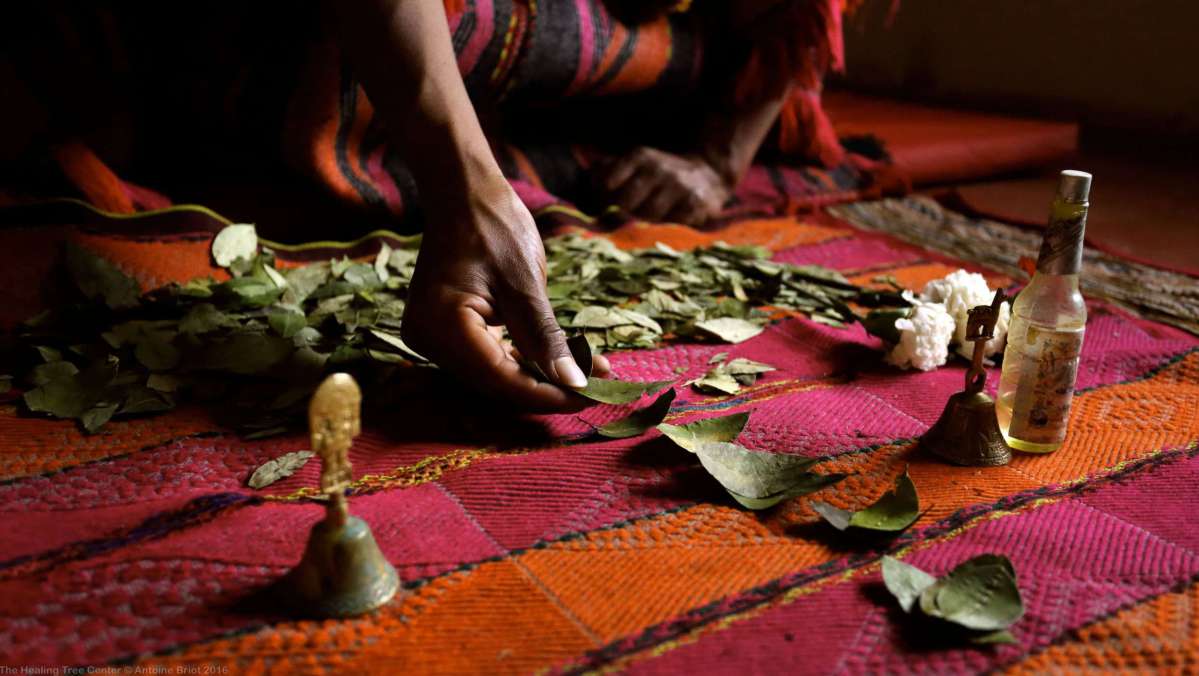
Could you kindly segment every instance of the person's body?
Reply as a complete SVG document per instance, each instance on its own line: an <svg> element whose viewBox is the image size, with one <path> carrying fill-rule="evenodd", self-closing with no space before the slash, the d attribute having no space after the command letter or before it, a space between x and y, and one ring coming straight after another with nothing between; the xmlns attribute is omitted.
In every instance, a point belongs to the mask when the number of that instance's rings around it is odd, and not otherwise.
<svg viewBox="0 0 1199 676"><path fill-rule="evenodd" d="M546 296L544 248L533 218L501 170L460 71L463 46L450 35L446 6L463 12L464 0L369 0L328 4L340 51L364 91L385 141L396 149L419 192L425 234L403 324L404 338L413 348L494 397L531 410L566 410L579 407L584 401L570 391L585 386L585 379L571 358ZM703 108L682 139L668 151L655 142L591 167L608 201L641 218L698 224L718 213L756 154L785 104L804 101L792 90L817 91L819 75L836 58L841 0L757 0L737 2L709 1L694 12L692 26L707 33ZM541 0L542 13L551 3L574 3L609 22L606 6L632 21L658 20L691 4L608 0L603 7L583 0ZM553 382L545 383L523 370L494 327L506 326L518 354L536 363ZM0 159L25 151L11 137L0 148ZM782 132L796 145L795 111ZM312 173L345 171L318 163ZM512 0L513 7L530 11L532 3ZM607 372L607 361L597 356L597 371ZM38 115L26 113L29 125L38 125ZM136 132L137 124L129 123L124 131Z"/></svg>

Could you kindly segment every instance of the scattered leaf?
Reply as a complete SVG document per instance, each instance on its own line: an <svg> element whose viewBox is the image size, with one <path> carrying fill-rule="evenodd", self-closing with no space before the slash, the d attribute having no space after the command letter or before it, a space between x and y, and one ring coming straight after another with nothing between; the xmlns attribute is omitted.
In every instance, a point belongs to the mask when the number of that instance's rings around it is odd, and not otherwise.
<svg viewBox="0 0 1199 676"><path fill-rule="evenodd" d="M704 375L692 382L693 387L702 392L711 393L734 394L740 390L741 384L723 367L726 365L722 365L710 370Z"/></svg>
<svg viewBox="0 0 1199 676"><path fill-rule="evenodd" d="M175 376L164 374L155 373L149 375L146 382L146 386L151 389L161 392L174 392L179 388L180 380Z"/></svg>
<svg viewBox="0 0 1199 676"><path fill-rule="evenodd" d="M1007 629L977 635L973 635L968 638L970 642L977 645L1005 644L1018 644L1019 642Z"/></svg>
<svg viewBox="0 0 1199 676"><path fill-rule="evenodd" d="M386 282L390 276L388 269L392 251L391 247L384 241L380 241L380 249L374 261L374 268L377 276L381 282Z"/></svg>
<svg viewBox="0 0 1199 676"><path fill-rule="evenodd" d="M935 577L914 566L889 556L884 556L882 563L882 572L884 583L889 592L895 597L904 611L909 613L924 590L937 581Z"/></svg>
<svg viewBox="0 0 1199 676"><path fill-rule="evenodd" d="M922 592L920 602L921 611L926 615L943 619L973 630L992 631L1006 629L1023 615L1024 610L1013 567L1007 556L984 554L964 562Z"/></svg>
<svg viewBox="0 0 1199 676"><path fill-rule="evenodd" d="M202 334L235 324L225 313L219 310L212 303L199 303L191 308L179 322L178 327L180 333L189 334Z"/></svg>
<svg viewBox="0 0 1199 676"><path fill-rule="evenodd" d="M139 386L135 385L125 389L120 405L116 412L120 414L139 414L163 411L173 408L174 402L170 395L148 386Z"/></svg>
<svg viewBox="0 0 1199 676"><path fill-rule="evenodd" d="M670 380L643 382L623 381L590 377L586 388L579 391L581 395L595 401L611 404L623 404L635 401L645 394L655 394L672 385L676 381Z"/></svg>
<svg viewBox="0 0 1199 676"><path fill-rule="evenodd" d="M46 364L63 360L63 355L59 350L45 346L36 346L35 349Z"/></svg>
<svg viewBox="0 0 1199 676"><path fill-rule="evenodd" d="M160 333L145 333L137 343L134 354L139 363L152 371L165 371L173 369L178 365L181 357L179 350L172 344L168 336Z"/></svg>
<svg viewBox="0 0 1199 676"><path fill-rule="evenodd" d="M370 334L401 353L404 357L410 361L419 362L427 362L427 359L417 353L405 344L400 336L384 331L375 329L371 329Z"/></svg>
<svg viewBox="0 0 1199 676"><path fill-rule="evenodd" d="M67 267L78 289L86 298L103 300L107 306L113 309L126 309L136 306L142 291L137 281L120 270L116 265L73 242L67 241L65 250Z"/></svg>
<svg viewBox="0 0 1199 676"><path fill-rule="evenodd" d="M1007 629L1023 616L1024 609L1013 566L1006 556L985 553L961 563L940 580L915 567L889 557L884 557L882 567L884 583L906 613L916 609L924 616L951 623L972 631L964 637L971 642L978 644L1006 643L1016 641Z"/></svg>
<svg viewBox="0 0 1199 676"><path fill-rule="evenodd" d="M730 415L704 419L681 425L674 425L665 423L659 424L657 428L680 447L695 454L697 448L705 443L734 441L744 428L749 418L749 413L737 413Z"/></svg>
<svg viewBox="0 0 1199 676"><path fill-rule="evenodd" d="M583 373L585 377L590 378L592 374L594 363L593 353L590 344L587 340L586 336L581 335L577 335L567 339L567 346L574 361Z"/></svg>
<svg viewBox="0 0 1199 676"><path fill-rule="evenodd" d="M668 413L676 395L675 390L671 388L662 393L651 405L633 412L625 418L609 423L597 428L596 432L604 437L620 439L638 436L662 422Z"/></svg>
<svg viewBox="0 0 1199 676"><path fill-rule="evenodd" d="M894 487L869 507L857 512L851 512L820 502L812 502L812 508L839 531L854 528L873 531L890 532L902 531L915 522L919 515L919 501L915 485L907 471L897 478Z"/></svg>
<svg viewBox="0 0 1199 676"><path fill-rule="evenodd" d="M247 261L253 260L258 251L258 240L254 226L249 224L232 224L222 229L213 240L211 248L213 259L217 266L224 268L228 268L236 261L240 259Z"/></svg>
<svg viewBox="0 0 1199 676"><path fill-rule="evenodd" d="M282 455L267 462L256 469L247 481L248 486L255 489L263 488L292 475L304 466L315 454L311 451L297 451Z"/></svg>
<svg viewBox="0 0 1199 676"><path fill-rule="evenodd" d="M116 411L119 405L114 403L104 403L95 406L84 412L80 417L80 421L84 429L89 433L93 433L110 420L112 416Z"/></svg>
<svg viewBox="0 0 1199 676"><path fill-rule="evenodd" d="M35 366L31 372L29 378L30 383L35 386L43 386L53 381L65 378L69 378L78 373L78 369L72 362L60 360L42 364Z"/></svg>
<svg viewBox="0 0 1199 676"><path fill-rule="evenodd" d="M729 373L735 376L752 375L758 375L777 370L776 368L766 364L744 358L737 358L727 363L727 369Z"/></svg>
<svg viewBox="0 0 1199 676"><path fill-rule="evenodd" d="M764 327L736 317L725 317L695 323L696 328L703 332L726 342L735 344L743 342L756 336L763 331Z"/></svg>
<svg viewBox="0 0 1199 676"><path fill-rule="evenodd" d="M302 329L307 326L307 319L302 312L294 308L272 308L267 314L269 326L283 338L292 338Z"/></svg>
<svg viewBox="0 0 1199 676"><path fill-rule="evenodd" d="M223 341L210 344L204 354L201 363L205 369L224 371L239 374L251 374L260 373L280 362L291 353L292 347L290 342L278 337L262 334L236 334Z"/></svg>
<svg viewBox="0 0 1199 676"><path fill-rule="evenodd" d="M699 445L695 451L705 469L742 505L751 509L765 509L787 499L810 493L842 480L843 475L819 475L808 471L817 460L790 455L751 451L734 443L724 442L707 442Z"/></svg>

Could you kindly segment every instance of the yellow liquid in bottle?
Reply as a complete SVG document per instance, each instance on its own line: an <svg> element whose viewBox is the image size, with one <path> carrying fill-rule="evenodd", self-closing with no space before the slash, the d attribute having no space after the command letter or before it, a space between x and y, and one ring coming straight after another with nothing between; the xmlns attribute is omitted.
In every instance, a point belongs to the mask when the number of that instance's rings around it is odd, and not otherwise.
<svg viewBox="0 0 1199 676"><path fill-rule="evenodd" d="M997 421L1008 445L1016 450L1033 453L1047 453L1059 449L1065 439L1086 319L1085 305L1078 291L1077 275L1049 275L1037 274L1014 303L996 402Z"/></svg>

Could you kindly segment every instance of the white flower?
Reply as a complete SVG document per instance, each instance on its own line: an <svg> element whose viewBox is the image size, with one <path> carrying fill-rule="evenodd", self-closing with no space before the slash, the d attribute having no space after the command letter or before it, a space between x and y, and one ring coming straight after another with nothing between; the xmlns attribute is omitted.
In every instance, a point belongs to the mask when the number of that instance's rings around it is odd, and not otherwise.
<svg viewBox="0 0 1199 676"><path fill-rule="evenodd" d="M953 341L957 344L956 352L968 359L972 358L973 343L965 341L969 309L981 305L990 305L995 292L989 288L985 279L981 274L968 272L960 269L941 279L928 282L921 295L921 300L937 303L942 303L955 322ZM1010 304L1006 302L1001 305L993 337L986 345L985 356L991 356L1000 352L1003 348L1010 316Z"/></svg>
<svg viewBox="0 0 1199 676"><path fill-rule="evenodd" d="M930 371L945 363L948 356L948 347L955 330L954 320L940 303L923 302L917 299L909 299L912 303L911 312L908 317L895 320L895 327L899 333L899 340L886 356L886 361L901 368L915 368L925 371Z"/></svg>

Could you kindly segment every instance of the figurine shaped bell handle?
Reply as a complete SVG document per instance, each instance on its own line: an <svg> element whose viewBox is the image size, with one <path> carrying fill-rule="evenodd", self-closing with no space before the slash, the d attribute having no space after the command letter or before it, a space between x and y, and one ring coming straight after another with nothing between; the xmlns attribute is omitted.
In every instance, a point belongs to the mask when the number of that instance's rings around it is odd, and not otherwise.
<svg viewBox="0 0 1199 676"><path fill-rule="evenodd" d="M391 601L400 589L397 572L384 556L365 520L350 515L345 492L352 484L351 467L348 456L354 437L359 434L361 393L354 379L347 374L332 374L318 387L310 403L309 419L312 448L320 456L322 464L320 483L322 492L326 497L326 517L312 528L301 562L283 579L288 600L301 614L320 617L348 617L372 611Z"/></svg>

